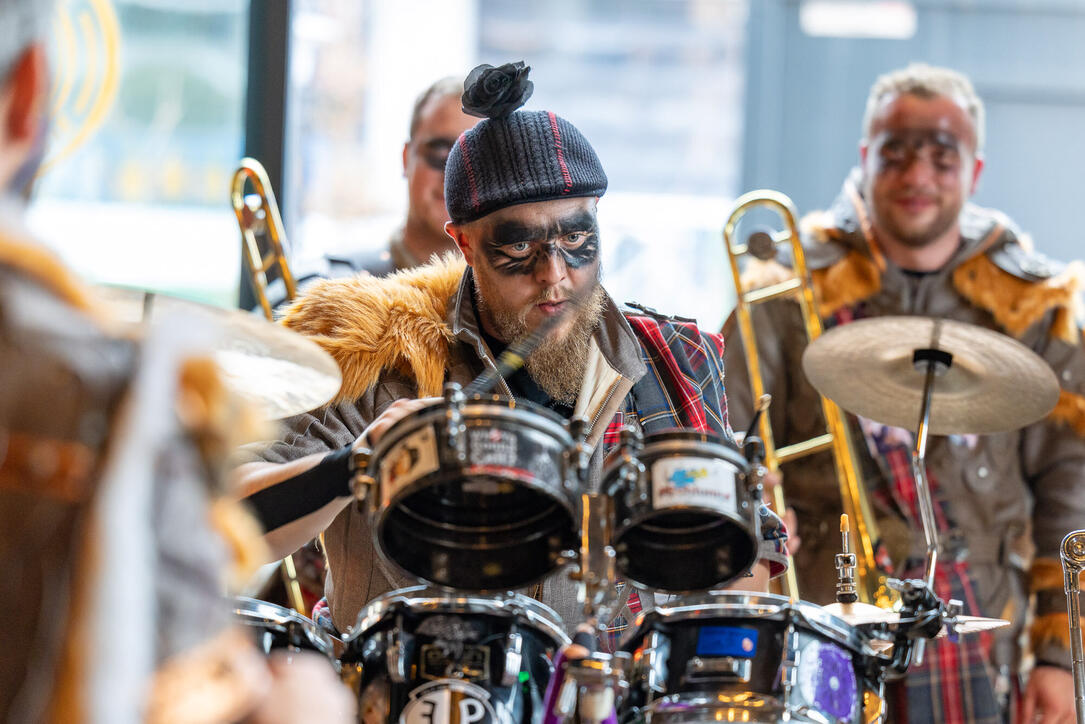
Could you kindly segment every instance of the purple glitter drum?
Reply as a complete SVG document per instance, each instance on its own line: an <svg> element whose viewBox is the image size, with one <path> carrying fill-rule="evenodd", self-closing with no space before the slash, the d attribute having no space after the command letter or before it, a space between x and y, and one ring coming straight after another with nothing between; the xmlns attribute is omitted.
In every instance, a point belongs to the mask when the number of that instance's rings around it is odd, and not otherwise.
<svg viewBox="0 0 1085 724"><path fill-rule="evenodd" d="M799 662L799 682L801 694L807 705L837 720L853 721L858 701L858 685L851 657L846 651L832 643L812 641L802 649Z"/></svg>

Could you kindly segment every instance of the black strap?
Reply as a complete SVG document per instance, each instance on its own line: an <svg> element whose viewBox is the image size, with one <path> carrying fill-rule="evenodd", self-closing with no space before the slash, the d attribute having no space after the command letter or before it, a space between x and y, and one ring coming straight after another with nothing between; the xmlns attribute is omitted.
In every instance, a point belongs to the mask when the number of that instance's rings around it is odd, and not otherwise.
<svg viewBox="0 0 1085 724"><path fill-rule="evenodd" d="M291 478L257 492L244 499L251 507L266 531L270 531L301 518L320 509L337 498L351 495L350 478L351 445L347 445L328 454L315 466Z"/></svg>

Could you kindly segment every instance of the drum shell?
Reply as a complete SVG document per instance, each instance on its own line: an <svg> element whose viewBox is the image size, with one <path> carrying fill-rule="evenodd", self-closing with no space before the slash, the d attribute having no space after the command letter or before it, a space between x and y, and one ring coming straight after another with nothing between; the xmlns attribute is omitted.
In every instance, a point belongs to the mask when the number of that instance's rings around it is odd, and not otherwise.
<svg viewBox="0 0 1085 724"><path fill-rule="evenodd" d="M372 456L368 471L377 483L373 525L380 555L411 577L450 589L492 593L527 586L545 577L565 560L564 553L576 548L581 488L570 463L572 441L558 415L532 404L500 398L470 400L460 408L440 402L396 423L385 433ZM398 467L406 452L411 452L405 475ZM449 438L448 430L457 429L459 450ZM462 425L450 425L450 415L458 415Z"/></svg>
<svg viewBox="0 0 1085 724"><path fill-rule="evenodd" d="M603 474L603 488L612 494L614 514L614 545L618 570L624 578L647 588L676 593L702 591L725 584L746 574L756 561L760 535L759 502L746 483L747 463L739 451L720 437L689 430L675 430L646 435L643 446L633 454L641 466L635 485L621 480L624 466L628 466L626 448L616 448L608 455ZM662 475L693 463L717 482L727 483L726 499L715 490L694 494L661 495L675 487L662 488ZM643 490L646 500L637 494Z"/></svg>
<svg viewBox="0 0 1085 724"><path fill-rule="evenodd" d="M257 648L269 655L274 651L285 651L289 652L310 651L334 660L335 640L308 618L292 610L265 601L244 597L238 597L233 600L232 614L237 623L250 630Z"/></svg>
<svg viewBox="0 0 1085 724"><path fill-rule="evenodd" d="M639 618L636 629L624 640L622 648L633 653L630 693L623 719L675 724L713 720L775 722L787 718L796 721L865 723L868 710L881 707L882 682L870 678L870 661L877 656L861 632L816 606L778 596L735 593L721 593L685 599ZM743 656L712 655L700 648L706 636L718 639L720 631L745 631L754 643L746 667ZM821 665L840 674L833 689L817 679Z"/></svg>
<svg viewBox="0 0 1085 724"><path fill-rule="evenodd" d="M538 602L516 593L499 598L452 596L419 587L390 592L371 603L360 615L356 625L344 640L345 651L340 660L343 677L357 697L362 721L415 721L418 715L410 709L428 695L418 693L452 687L460 696L485 701L489 715L481 722L532 722L541 720L543 695L552 672L552 660L559 647L569 642L555 613ZM506 671L510 632L520 636L520 659L508 675Z"/></svg>

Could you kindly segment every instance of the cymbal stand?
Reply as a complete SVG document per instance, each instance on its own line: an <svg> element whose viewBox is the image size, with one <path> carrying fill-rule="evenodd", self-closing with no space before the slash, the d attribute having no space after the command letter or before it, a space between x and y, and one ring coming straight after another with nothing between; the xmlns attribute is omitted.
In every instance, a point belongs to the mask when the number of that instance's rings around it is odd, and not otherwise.
<svg viewBox="0 0 1085 724"><path fill-rule="evenodd" d="M556 724L578 717L584 724L602 722L616 724L615 707L627 686L625 671L629 655L595 652L595 640L620 605L615 586L616 579L615 552L610 543L613 514L610 497L603 492L590 490L590 462L593 450L587 443L588 421L575 417L570 423L570 432L574 441L570 461L583 491L581 498L581 538L579 554L579 569L569 575L578 583L578 599L582 605L588 631L580 631L572 641L586 648L590 654L582 658L566 658L564 648L556 657L553 677L544 700L543 724Z"/></svg>
<svg viewBox="0 0 1085 724"><path fill-rule="evenodd" d="M926 374L917 430L911 459L912 469L917 491L917 498L926 546L926 561L923 580L932 592L940 545L932 498L925 466L925 459L929 429L932 396L936 377L945 373L952 364L952 354L935 348L916 349L913 354L913 364L917 370ZM924 641L918 639L915 654L915 664L923 661Z"/></svg>
<svg viewBox="0 0 1085 724"><path fill-rule="evenodd" d="M1085 530L1078 530L1070 533L1061 542L1060 557L1064 575L1064 588L1067 599L1067 608L1069 620L1072 670L1074 681L1076 716L1077 724L1085 724L1085 656L1083 652L1082 635L1080 622L1079 575L1085 567Z"/></svg>

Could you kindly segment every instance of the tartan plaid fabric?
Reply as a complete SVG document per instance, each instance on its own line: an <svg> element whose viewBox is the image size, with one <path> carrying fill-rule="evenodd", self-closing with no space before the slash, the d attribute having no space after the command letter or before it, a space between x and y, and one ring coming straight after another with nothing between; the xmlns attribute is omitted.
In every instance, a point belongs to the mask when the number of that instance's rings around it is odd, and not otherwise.
<svg viewBox="0 0 1085 724"><path fill-rule="evenodd" d="M661 316L627 314L627 319L640 342L642 358L648 371L635 385L602 437L605 452L618 443L622 426L631 420L638 420L645 434L681 428L692 429L721 436L734 443L734 437L728 419L722 360L724 341L722 335L703 332L693 323ZM769 562L771 576L779 575L786 565L786 530L780 518L762 505L761 520L762 537L771 551L762 546L762 554ZM630 590L626 605L607 627L606 640L599 643L608 650L613 650L629 624L643 608L637 590ZM619 598L625 585L619 583Z"/></svg>
<svg viewBox="0 0 1085 724"><path fill-rule="evenodd" d="M1003 720L996 698L992 671L989 665L992 637L988 632L975 636L963 636L957 643L942 639L927 643L923 664L910 668L904 680L889 684L890 697L895 700L893 721L994 724ZM876 495L889 502L914 530L923 530L911 465L912 433L860 419L860 425L870 454L879 460L887 478L887 489L876 491ZM986 615L979 609L975 581L965 560L940 560L935 574L934 591L944 600L957 599L963 602L963 613L970 615ZM941 495L937 479L927 470L938 530L944 537L954 530L948 501ZM903 578L922 578L925 561L907 563L896 575ZM846 323L862 316L858 310L842 310L830 321L833 325Z"/></svg>

